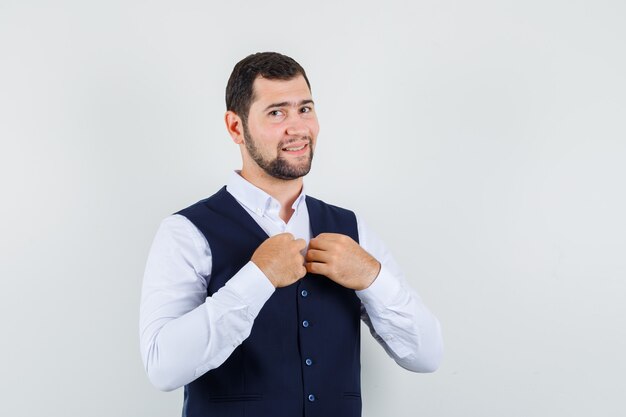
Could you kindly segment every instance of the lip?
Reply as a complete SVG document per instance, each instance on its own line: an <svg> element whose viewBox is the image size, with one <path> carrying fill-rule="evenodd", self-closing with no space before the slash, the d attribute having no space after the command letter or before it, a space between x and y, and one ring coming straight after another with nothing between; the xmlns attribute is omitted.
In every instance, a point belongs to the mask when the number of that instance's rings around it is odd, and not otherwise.
<svg viewBox="0 0 626 417"><path fill-rule="evenodd" d="M297 143L292 143L281 149L282 152L286 154L297 156L302 155L308 152L309 148L309 142L301 142ZM295 151L289 151L284 148L299 148L297 147L302 147L302 149Z"/></svg>

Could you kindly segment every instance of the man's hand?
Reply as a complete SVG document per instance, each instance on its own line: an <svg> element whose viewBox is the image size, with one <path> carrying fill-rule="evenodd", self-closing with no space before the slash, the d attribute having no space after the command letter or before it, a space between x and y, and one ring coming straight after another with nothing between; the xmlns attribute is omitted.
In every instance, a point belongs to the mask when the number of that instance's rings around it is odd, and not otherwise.
<svg viewBox="0 0 626 417"><path fill-rule="evenodd" d="M356 290L368 288L378 275L381 267L380 263L351 238L345 235L333 233L322 233L310 241L308 251L306 255L306 269L312 273L324 275L344 287Z"/></svg>
<svg viewBox="0 0 626 417"><path fill-rule="evenodd" d="M253 254L251 259L267 277L276 288L288 286L305 276L306 272L304 265L304 258L301 252L306 246L305 240L301 239L294 240L294 236L289 233L282 233L269 238L262 243Z"/></svg>

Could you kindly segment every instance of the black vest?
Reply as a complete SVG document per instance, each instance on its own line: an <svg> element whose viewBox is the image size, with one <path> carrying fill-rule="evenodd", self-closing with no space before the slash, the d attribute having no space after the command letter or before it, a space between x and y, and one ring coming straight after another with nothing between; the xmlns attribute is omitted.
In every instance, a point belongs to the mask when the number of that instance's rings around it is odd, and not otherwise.
<svg viewBox="0 0 626 417"><path fill-rule="evenodd" d="M255 320L250 335L221 366L208 372L185 386L183 417L361 417L360 376L360 301L353 290L347 289L320 275L307 274L303 279L287 287L277 289L263 307ZM211 296L251 259L252 254L268 236L224 187L214 195L177 213L188 218L205 236L211 249L213 260L211 276L207 295ZM349 236L358 242L357 222L354 213L307 196L306 200L313 237L325 232L341 233Z"/></svg>

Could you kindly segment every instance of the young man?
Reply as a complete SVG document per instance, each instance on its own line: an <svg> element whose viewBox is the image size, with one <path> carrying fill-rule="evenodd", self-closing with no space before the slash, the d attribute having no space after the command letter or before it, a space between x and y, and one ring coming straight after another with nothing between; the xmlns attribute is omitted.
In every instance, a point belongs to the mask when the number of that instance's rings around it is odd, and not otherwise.
<svg viewBox="0 0 626 417"><path fill-rule="evenodd" d="M319 129L308 79L303 68L291 58L277 53L258 53L241 60L233 70L226 89L226 128L242 154L242 169L233 173L228 184L214 195L164 219L157 233L146 265L141 306L140 330L142 358L151 382L164 391L185 386L183 416L236 416L259 417L330 416L355 417L361 415L360 378L360 319L366 323L374 337L400 366L415 372L433 372L438 366L443 352L439 323L409 286L383 243L350 211L327 204L304 194L302 178L310 169Z"/></svg>

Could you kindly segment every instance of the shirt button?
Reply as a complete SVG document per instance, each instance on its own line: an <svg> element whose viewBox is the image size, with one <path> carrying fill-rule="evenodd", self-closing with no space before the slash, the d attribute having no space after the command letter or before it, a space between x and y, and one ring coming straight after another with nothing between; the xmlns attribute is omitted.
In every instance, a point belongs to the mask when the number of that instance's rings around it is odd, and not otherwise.
<svg viewBox="0 0 626 417"><path fill-rule="evenodd" d="M315 400L315 396L313 394L309 394L308 396L308 400L311 402L314 402Z"/></svg>
<svg viewBox="0 0 626 417"><path fill-rule="evenodd" d="M306 290L302 290L301 292L301 296L303 297L307 297L308 295L308 291Z"/></svg>
<svg viewBox="0 0 626 417"><path fill-rule="evenodd" d="M313 362L310 358L307 358L305 361L305 362L307 366L311 366Z"/></svg>
<svg viewBox="0 0 626 417"><path fill-rule="evenodd" d="M306 320L305 319L302 323L302 326L306 328L309 327L309 322Z"/></svg>

